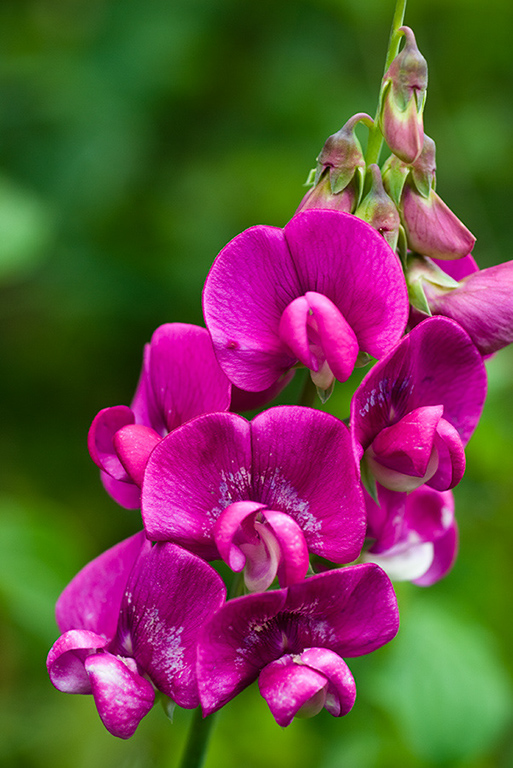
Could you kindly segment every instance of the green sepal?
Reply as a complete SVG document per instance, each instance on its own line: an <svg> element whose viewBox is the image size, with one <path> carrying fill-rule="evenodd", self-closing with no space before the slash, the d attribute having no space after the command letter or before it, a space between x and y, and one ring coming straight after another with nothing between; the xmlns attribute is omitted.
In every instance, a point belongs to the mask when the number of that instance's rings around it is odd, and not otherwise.
<svg viewBox="0 0 513 768"><path fill-rule="evenodd" d="M422 280L418 279L411 283L407 280L407 287L410 304L415 308L429 316L432 314L424 291Z"/></svg>
<svg viewBox="0 0 513 768"><path fill-rule="evenodd" d="M334 385L335 381L333 380L329 387L327 389L323 389L317 386L316 387L317 394L320 400L323 405L328 401L332 394L334 389Z"/></svg>
<svg viewBox="0 0 513 768"><path fill-rule="evenodd" d="M317 170L318 169L315 168L311 169L305 182L303 186L311 186L315 184L316 182L317 174Z"/></svg>
<svg viewBox="0 0 513 768"><path fill-rule="evenodd" d="M161 694L160 698L162 706L167 717L172 724L175 710L178 705L172 699L165 695Z"/></svg>
<svg viewBox="0 0 513 768"><path fill-rule="evenodd" d="M354 368L361 368L367 366L372 360L372 356L367 353L363 351L359 351L356 360Z"/></svg>
<svg viewBox="0 0 513 768"><path fill-rule="evenodd" d="M361 462L361 481L363 486L368 493L378 506L381 506L378 499L377 484L374 476L370 470L364 456Z"/></svg>

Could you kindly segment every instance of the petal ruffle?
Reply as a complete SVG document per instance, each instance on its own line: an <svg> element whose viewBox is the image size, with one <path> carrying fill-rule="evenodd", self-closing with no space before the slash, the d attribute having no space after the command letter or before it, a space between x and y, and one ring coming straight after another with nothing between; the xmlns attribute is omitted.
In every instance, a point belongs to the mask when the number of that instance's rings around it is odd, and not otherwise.
<svg viewBox="0 0 513 768"><path fill-rule="evenodd" d="M108 639L88 630L69 630L59 637L50 650L47 659L47 667L51 682L60 692L79 694L91 694L91 685L84 664L88 656L105 647L109 643Z"/></svg>

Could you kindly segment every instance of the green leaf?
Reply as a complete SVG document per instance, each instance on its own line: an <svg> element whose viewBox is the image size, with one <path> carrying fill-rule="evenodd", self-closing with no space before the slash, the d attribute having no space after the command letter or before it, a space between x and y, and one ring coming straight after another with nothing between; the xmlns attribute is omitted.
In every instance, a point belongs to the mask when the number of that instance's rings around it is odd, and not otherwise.
<svg viewBox="0 0 513 768"><path fill-rule="evenodd" d="M385 707L400 729L405 740L416 754L425 760L450 764L481 754L493 746L510 720L512 697L512 689L507 670L496 652L494 638L477 623L459 617L452 606L446 608L432 600L432 595L419 595L419 599L402 613L400 632L390 647L383 667L377 675L372 688L374 698Z"/></svg>

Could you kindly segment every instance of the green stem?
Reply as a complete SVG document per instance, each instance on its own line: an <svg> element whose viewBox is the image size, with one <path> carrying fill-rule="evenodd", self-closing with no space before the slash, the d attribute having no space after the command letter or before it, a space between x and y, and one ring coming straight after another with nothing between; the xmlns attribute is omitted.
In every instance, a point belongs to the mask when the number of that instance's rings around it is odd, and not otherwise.
<svg viewBox="0 0 513 768"><path fill-rule="evenodd" d="M401 34L398 31L403 24L407 0L396 0L396 4L392 23L384 70L385 74L398 52L401 38ZM379 119L381 104L379 102L374 121L374 126L370 129L366 154L366 162L367 166L378 162L383 142L383 137L379 125Z"/></svg>
<svg viewBox="0 0 513 768"><path fill-rule="evenodd" d="M195 710L189 732L187 741L180 768L199 768L203 765L206 754L206 750L210 734L215 717L215 713L211 714L203 718L200 706Z"/></svg>

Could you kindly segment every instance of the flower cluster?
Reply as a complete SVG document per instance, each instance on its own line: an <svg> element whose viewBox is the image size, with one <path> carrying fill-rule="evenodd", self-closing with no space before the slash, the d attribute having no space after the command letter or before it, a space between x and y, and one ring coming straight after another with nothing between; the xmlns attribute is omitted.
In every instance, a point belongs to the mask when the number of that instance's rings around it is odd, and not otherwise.
<svg viewBox="0 0 513 768"><path fill-rule="evenodd" d="M62 633L47 656L50 679L60 691L92 694L105 727L118 738L130 737L155 700L155 689L186 709L201 706L205 716L219 709L255 680L277 723L286 727L296 715L314 715L323 708L338 718L352 709L356 685L345 659L369 653L390 641L398 630L398 603L389 577L427 586L445 576L455 560L458 539L452 491L465 474L465 447L478 422L486 396L485 356L513 341L513 307L509 264L480 271L469 254L475 239L435 193L434 143L424 135L422 119L428 72L410 29L402 27L396 33L406 41L383 77L378 120L359 113L329 139L319 157L313 185L284 229L257 225L236 236L216 257L203 288L204 328L174 322L157 328L145 350L141 376L131 405L105 408L94 418L89 434L89 450L109 494L122 506L141 510L143 530L91 561L64 590L57 604L57 622ZM316 392L324 404L335 386L373 358L377 360L353 394L348 423L313 407ZM302 405L279 405L262 410L250 421L237 412L267 406L300 369L306 383ZM392 153L381 169L373 157L364 157L354 129L361 122L387 143ZM233 572L229 594L216 568L220 560Z"/></svg>

